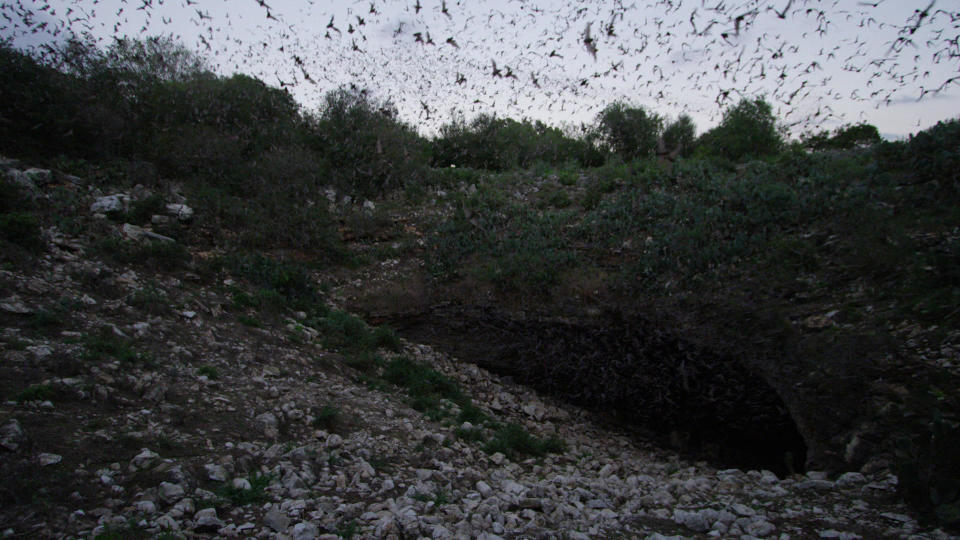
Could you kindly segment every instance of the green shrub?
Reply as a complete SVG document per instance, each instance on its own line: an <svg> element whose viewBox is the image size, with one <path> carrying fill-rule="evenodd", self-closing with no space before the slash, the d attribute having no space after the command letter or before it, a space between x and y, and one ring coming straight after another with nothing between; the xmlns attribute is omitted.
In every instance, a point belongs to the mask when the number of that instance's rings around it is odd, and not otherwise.
<svg viewBox="0 0 960 540"><path fill-rule="evenodd" d="M686 157L692 155L695 145L696 139L695 137L696 127L691 117L685 114L679 116L676 120L667 124L663 131L663 139L666 151L671 152L676 149L680 149L680 155Z"/></svg>
<svg viewBox="0 0 960 540"><path fill-rule="evenodd" d="M341 88L327 94L323 105L316 117L308 119L309 128L306 140L312 149L320 154L330 166L330 174L334 183L343 191L369 196L403 186L407 181L420 175L427 164L427 146L412 127L399 120L397 109L388 102L379 102L366 90Z"/></svg>
<svg viewBox="0 0 960 540"><path fill-rule="evenodd" d="M720 124L700 137L698 144L706 149L708 153L736 162L753 157L758 157L778 153L783 144L771 106L762 98L744 99L734 106L727 109L724 113Z"/></svg>
<svg viewBox="0 0 960 540"><path fill-rule="evenodd" d="M941 525L953 530L960 530L960 469L955 458L956 445L960 443L960 418L955 411L959 410L956 395L932 385L926 395L910 397L914 401L908 411L924 411L927 415L911 437L903 437L898 442L896 454L897 459L898 489L908 502ZM956 381L940 381L952 385ZM916 419L904 419L909 422Z"/></svg>
<svg viewBox="0 0 960 540"><path fill-rule="evenodd" d="M328 405L324 405L314 416L312 423L314 427L320 428L330 432L335 432L342 427L343 421L340 410L338 408Z"/></svg>
<svg viewBox="0 0 960 540"><path fill-rule="evenodd" d="M623 102L614 102L603 109L598 115L597 120L598 130L603 144L626 161L634 159L653 156L657 146L657 142L663 130L663 120L659 115L649 112L642 107L629 105Z"/></svg>
<svg viewBox="0 0 960 540"><path fill-rule="evenodd" d="M960 118L947 121L941 121L932 127L916 134L909 139L904 155L906 168L913 172L921 181L936 182L940 185L942 193L946 193L953 197L960 195L960 153L957 149L960 145Z"/></svg>
<svg viewBox="0 0 960 540"><path fill-rule="evenodd" d="M262 325L260 321L254 317L249 316L244 314L240 314L237 318L240 323L246 326L256 328L260 328Z"/></svg>
<svg viewBox="0 0 960 540"><path fill-rule="evenodd" d="M482 429L472 428L474 429L466 429L459 427L454 432L455 436L459 439L471 442L483 442L487 439Z"/></svg>
<svg viewBox="0 0 960 540"><path fill-rule="evenodd" d="M52 386L45 384L41 384L39 385L31 385L18 394L15 399L17 402L40 401L52 400L56 397L57 392Z"/></svg>
<svg viewBox="0 0 960 540"><path fill-rule="evenodd" d="M561 453L566 451L566 445L563 440L553 437L543 440L537 438L533 436L519 424L510 423L496 432L493 437L484 447L484 451L491 454L498 451L511 458L521 455L526 455L538 457L551 453Z"/></svg>
<svg viewBox="0 0 960 540"><path fill-rule="evenodd" d="M32 214L20 212L14 213L0 214L0 237L27 250L38 251L44 246L38 219Z"/></svg>
<svg viewBox="0 0 960 540"><path fill-rule="evenodd" d="M805 134L801 137L801 141L805 147L817 150L838 149L852 149L861 146L872 145L883 141L877 128L871 124L861 123L853 125L847 125L837 128L831 133L824 131L814 134Z"/></svg>
<svg viewBox="0 0 960 540"><path fill-rule="evenodd" d="M191 255L185 246L176 242L163 241L139 242L124 240L117 238L106 238L96 243L95 248L98 253L111 259L119 264L131 264L157 270L173 271L187 267L191 259Z"/></svg>
<svg viewBox="0 0 960 540"><path fill-rule="evenodd" d="M125 340L116 335L110 327L104 326L97 332L85 335L83 339L84 349L82 357L86 360L98 360L108 356L126 363L150 363L151 357L147 354L138 352Z"/></svg>
<svg viewBox="0 0 960 540"><path fill-rule="evenodd" d="M166 206L164 198L158 194L154 194L134 202L128 214L124 220L136 224L140 224L149 223L153 215L160 215L164 214L166 210Z"/></svg>
<svg viewBox="0 0 960 540"><path fill-rule="evenodd" d="M128 305L141 309L149 313L157 315L169 313L171 308L166 292L154 284L149 284L141 288L136 290L126 300Z"/></svg>
<svg viewBox="0 0 960 540"><path fill-rule="evenodd" d="M6 174L0 177L0 215L19 212L34 208L35 204L24 188L10 180L7 179Z"/></svg>
<svg viewBox="0 0 960 540"><path fill-rule="evenodd" d="M603 157L588 136L576 137L557 128L548 126L541 122L525 119L518 121L487 114L480 114L468 122L461 116L456 116L448 123L441 126L439 136L432 140L432 162L435 167L449 168L452 164L459 168L471 168L498 171L532 167L536 165L560 165L573 162L586 166L602 162Z"/></svg>
<svg viewBox="0 0 960 540"><path fill-rule="evenodd" d="M217 379L219 376L217 369L211 365L204 365L199 367L197 371L198 375L205 376L211 379Z"/></svg>
<svg viewBox="0 0 960 540"><path fill-rule="evenodd" d="M251 487L248 489L243 489L235 487L229 483L225 483L219 487L216 491L217 496L229 502L235 506L246 506L252 504L261 504L269 500L269 496L266 492L266 489L274 479L273 475L267 474L255 473L248 478Z"/></svg>
<svg viewBox="0 0 960 540"><path fill-rule="evenodd" d="M413 397L436 395L457 403L466 401L456 382L429 367L404 357L400 357L389 361L382 374L383 379L396 385L406 388Z"/></svg>

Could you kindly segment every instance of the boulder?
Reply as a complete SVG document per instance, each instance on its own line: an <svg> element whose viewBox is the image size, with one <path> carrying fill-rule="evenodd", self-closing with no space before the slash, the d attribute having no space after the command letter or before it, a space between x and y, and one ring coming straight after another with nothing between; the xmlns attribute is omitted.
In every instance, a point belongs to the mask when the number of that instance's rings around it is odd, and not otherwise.
<svg viewBox="0 0 960 540"><path fill-rule="evenodd" d="M90 210L93 213L104 214L127 211L130 201L127 195L116 194L97 198L91 205Z"/></svg>

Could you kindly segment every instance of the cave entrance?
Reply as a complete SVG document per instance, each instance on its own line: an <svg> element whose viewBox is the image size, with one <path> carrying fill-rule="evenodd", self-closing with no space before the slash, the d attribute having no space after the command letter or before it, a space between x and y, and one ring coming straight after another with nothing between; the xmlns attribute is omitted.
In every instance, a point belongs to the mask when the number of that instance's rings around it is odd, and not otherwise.
<svg viewBox="0 0 960 540"><path fill-rule="evenodd" d="M783 400L765 380L742 362L698 348L645 319L607 316L585 323L526 317L521 320L491 312L446 307L418 315L389 318L389 323L408 339L437 347L463 361L468 361L563 400L601 412L645 431L689 457L704 460L719 468L767 469L781 476L793 472L803 472L807 448Z"/></svg>

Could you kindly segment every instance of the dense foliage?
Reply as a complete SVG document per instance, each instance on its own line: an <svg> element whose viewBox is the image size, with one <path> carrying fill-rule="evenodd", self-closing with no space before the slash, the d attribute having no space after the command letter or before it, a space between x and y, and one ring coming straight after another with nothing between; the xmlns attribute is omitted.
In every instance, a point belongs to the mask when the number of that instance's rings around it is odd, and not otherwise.
<svg viewBox="0 0 960 540"><path fill-rule="evenodd" d="M781 149L783 142L770 104L761 98L744 99L734 106L727 109L724 113L720 124L702 135L699 142L706 154L717 156L733 161L741 161L747 158L753 158L776 154Z"/></svg>
<svg viewBox="0 0 960 540"><path fill-rule="evenodd" d="M480 114L468 122L460 115L440 128L440 134L433 142L433 165L442 167L451 165L498 171L530 167L538 163L560 164L575 163L580 166L594 166L603 162L604 156L587 138L572 138L556 127L548 126L540 121L532 122L527 119L520 121L507 118L499 118L493 115Z"/></svg>
<svg viewBox="0 0 960 540"><path fill-rule="evenodd" d="M642 107L635 107L622 102L614 102L599 113L597 120L597 129L600 135L601 142L611 151L626 160L653 156L656 150L658 140L663 130L663 119L658 115L648 111Z"/></svg>
<svg viewBox="0 0 960 540"><path fill-rule="evenodd" d="M801 137L802 143L808 148L819 150L837 149L846 150L878 143L883 141L875 125L861 124L844 126L836 129L832 133L824 131L814 134L806 134Z"/></svg>

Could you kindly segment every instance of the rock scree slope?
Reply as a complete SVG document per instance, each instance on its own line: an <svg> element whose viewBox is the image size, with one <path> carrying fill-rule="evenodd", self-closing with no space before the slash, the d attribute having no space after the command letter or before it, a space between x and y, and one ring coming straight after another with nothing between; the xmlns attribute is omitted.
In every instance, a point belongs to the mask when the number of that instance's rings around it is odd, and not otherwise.
<svg viewBox="0 0 960 540"><path fill-rule="evenodd" d="M178 251L176 239L122 220L130 201L145 194L99 192L78 178L5 160L3 174L20 180L41 213L75 215L74 227L49 219L33 243L18 244L0 271L0 345L3 357L0 380L0 538L269 538L302 540L344 538L951 538L919 521L896 495L898 479L887 467L870 467L837 475L815 470L792 474L760 469L717 468L704 461L692 461L627 427L613 427L594 412L554 398L434 348L408 340L372 346L368 356L335 350L323 333L330 330L307 313L290 310L262 313L243 309L249 299L270 296L239 276L203 266L210 254ZM164 206L149 219L153 224L190 223L190 200ZM439 395L412 390L427 380ZM405 388L403 373L420 374Z"/></svg>

